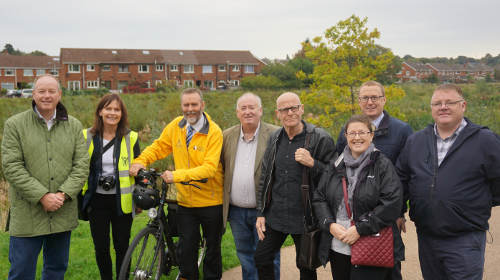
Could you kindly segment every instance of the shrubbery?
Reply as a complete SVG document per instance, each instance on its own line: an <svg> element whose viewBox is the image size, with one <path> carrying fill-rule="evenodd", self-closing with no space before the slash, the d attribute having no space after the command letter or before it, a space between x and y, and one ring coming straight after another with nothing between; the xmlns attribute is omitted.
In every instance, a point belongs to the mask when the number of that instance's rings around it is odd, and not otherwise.
<svg viewBox="0 0 500 280"><path fill-rule="evenodd" d="M252 76L246 77L242 79L242 85L245 89L249 90L262 89L274 89L274 90L278 89L282 87L282 82L277 78L273 76L268 76L268 77L260 75L258 76Z"/></svg>

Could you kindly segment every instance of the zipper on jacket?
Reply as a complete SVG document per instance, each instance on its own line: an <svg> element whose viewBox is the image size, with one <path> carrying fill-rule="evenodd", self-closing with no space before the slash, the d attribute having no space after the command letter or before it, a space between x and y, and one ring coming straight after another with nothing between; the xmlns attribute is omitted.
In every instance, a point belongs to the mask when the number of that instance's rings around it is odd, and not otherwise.
<svg viewBox="0 0 500 280"><path fill-rule="evenodd" d="M433 192L435 184L437 173L438 156L436 152L436 146L434 142L436 135L435 136L433 131L432 130L433 135L432 136L432 145L434 153L434 158L433 156L434 161L433 172L433 178L431 186L430 202L429 211L429 219L430 217L429 229L433 224L432 218L433 198Z"/></svg>
<svg viewBox="0 0 500 280"><path fill-rule="evenodd" d="M275 141L274 146L274 150L272 163L271 167L270 178L268 183L266 187L266 189L264 195L264 204L263 202L261 212L264 212L264 210L266 207L266 202L267 192L269 188L269 183L270 185L273 169L275 160L276 150L276 144L279 138L279 136Z"/></svg>
<svg viewBox="0 0 500 280"><path fill-rule="evenodd" d="M360 184L363 173L367 167L371 165L372 164L372 160L370 159L369 163L361 170L355 190L353 198L353 206L354 210L353 215L353 220L355 221L357 220L356 209L356 196L358 188Z"/></svg>

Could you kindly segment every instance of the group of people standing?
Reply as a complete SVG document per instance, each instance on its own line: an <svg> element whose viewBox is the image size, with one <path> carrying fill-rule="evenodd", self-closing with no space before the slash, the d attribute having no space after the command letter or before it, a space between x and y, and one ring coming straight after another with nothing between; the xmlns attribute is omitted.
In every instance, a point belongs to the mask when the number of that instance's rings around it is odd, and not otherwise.
<svg viewBox="0 0 500 280"><path fill-rule="evenodd" d="M10 184L10 208L7 229L10 233L9 260L11 264L9 279L34 279L37 259L42 247L44 259L42 279L63 279L68 263L71 231L78 226L78 217L89 220L97 262L102 279L114 279L110 250L110 226L116 255L116 276L119 273L128 244L134 215L143 211L134 205L131 195L138 170L173 153L176 170L163 172L162 179L167 183L176 183L178 201L177 224L179 235L179 270L183 279L198 279L197 255L200 226L207 241L207 249L203 264L203 279L220 279L222 275L221 241L228 221L231 228L244 279L280 279L280 249L289 234L299 250L304 225L316 225L323 231L318 256L324 266L330 261L333 279L402 279L400 262L404 260L404 247L400 232L406 232L404 215L409 205L409 215L417 229L420 262L423 279L482 279L486 238L491 208L500 204L500 137L485 127L475 124L465 117L466 102L459 85L445 84L434 89L430 102L434 123L414 134L409 125L389 115L384 109L386 98L383 86L374 81L365 82L359 89L358 103L362 114L352 116L342 128L336 143L326 131L302 120L304 107L296 93L287 92L278 97L275 112L283 127L261 121L263 110L260 98L252 93L244 93L236 103L236 115L241 123L222 132L205 111L202 91L191 87L181 93L182 115L167 125L159 138L141 153L136 132L129 130L126 106L118 94L108 94L100 100L95 111L93 127L84 130L79 121L69 115L60 101L61 91L57 77L42 74L34 82L32 109L6 120L2 144L2 163L5 175ZM392 227L395 265L391 268L351 265L351 247L360 237L374 234L388 226ZM316 271L297 265L302 279L317 279ZM309 187L309 201L303 210L301 187L306 182ZM206 179L199 189L183 185L179 182Z"/></svg>

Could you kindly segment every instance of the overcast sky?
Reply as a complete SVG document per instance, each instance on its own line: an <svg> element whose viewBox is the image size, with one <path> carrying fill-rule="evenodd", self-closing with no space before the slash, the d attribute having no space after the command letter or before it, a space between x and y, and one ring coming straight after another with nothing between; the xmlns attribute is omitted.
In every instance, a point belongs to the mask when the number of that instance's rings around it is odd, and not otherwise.
<svg viewBox="0 0 500 280"><path fill-rule="evenodd" d="M305 39L323 35L326 29L354 14L362 18L367 17L369 30L376 28L382 33L376 43L392 49L395 54L401 56L409 54L415 57L456 57L460 55L479 58L490 52L493 56L500 54L500 0L468 1L459 0L449 1L442 0L398 1L325 1L221 0L202 1L198 0L182 1L154 0L133 1L129 0L88 0L84 1L50 0L43 1L27 0L2 1L0 21L0 49L8 43L25 52L39 50L51 55L59 55L60 48L115 48L138 49L235 50L249 50L258 57L285 58L287 54L291 56L301 47L300 43Z"/></svg>

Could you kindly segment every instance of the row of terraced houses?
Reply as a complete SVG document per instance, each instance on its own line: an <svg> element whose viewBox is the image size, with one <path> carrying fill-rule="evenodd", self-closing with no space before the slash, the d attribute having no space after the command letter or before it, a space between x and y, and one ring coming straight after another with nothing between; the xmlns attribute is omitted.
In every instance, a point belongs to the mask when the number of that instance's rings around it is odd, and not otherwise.
<svg viewBox="0 0 500 280"><path fill-rule="evenodd" d="M229 86L239 86L243 77L259 75L261 67L266 64L256 57L249 51L215 51L193 50L145 50L123 49L92 49L62 48L59 57L43 56L28 56L0 55L0 87L8 89L20 88L23 81L31 84L38 75L49 73L58 77L63 86L70 90L94 89L104 87L113 90L120 90L132 81L142 81L152 87L164 80L168 80L178 86L190 87L195 86L205 89L214 89Z"/></svg>
<svg viewBox="0 0 500 280"><path fill-rule="evenodd" d="M441 82L448 81L456 83L474 82L480 79L484 79L489 74L492 78L493 76L495 68L500 71L500 64L493 67L480 63L470 63L446 65L442 63L428 63L424 64L419 62L409 62L411 61L402 63L402 70L397 75L401 83L402 82L419 82L428 77L432 74L436 74ZM473 79L468 82L467 78L467 74Z"/></svg>

